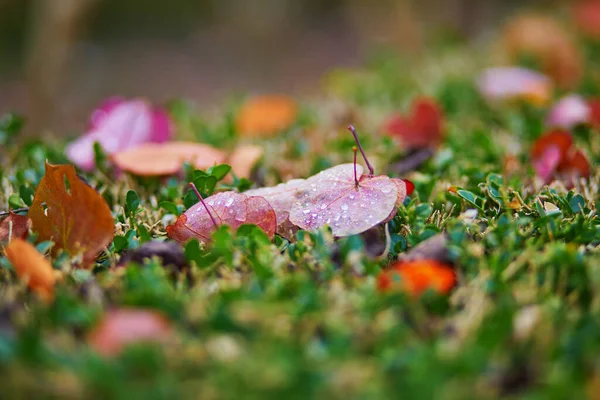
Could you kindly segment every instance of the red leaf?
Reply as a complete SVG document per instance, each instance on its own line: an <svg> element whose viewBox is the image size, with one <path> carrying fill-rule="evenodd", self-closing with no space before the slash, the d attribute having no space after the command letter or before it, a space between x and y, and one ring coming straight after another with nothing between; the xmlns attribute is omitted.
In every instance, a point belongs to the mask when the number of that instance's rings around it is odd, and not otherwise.
<svg viewBox="0 0 600 400"><path fill-rule="evenodd" d="M99 353L105 356L117 356L126 346L142 342L165 342L174 337L174 330L168 320L163 316L157 312L148 310L126 309L121 309L107 312L103 318L90 334L89 339L89 344Z"/></svg>
<svg viewBox="0 0 600 400"><path fill-rule="evenodd" d="M0 242L3 242L9 240L9 232L12 232L10 239L16 238L27 239L29 229L31 225L29 217L16 214L11 211L8 217L4 218L0 223Z"/></svg>
<svg viewBox="0 0 600 400"><path fill-rule="evenodd" d="M573 144L572 136L569 132L561 130L555 130L545 134L536 140L531 150L531 155L533 159L541 157L547 149L554 146L558 148L562 159L564 158Z"/></svg>
<svg viewBox="0 0 600 400"><path fill-rule="evenodd" d="M167 227L167 233L170 238L183 243L191 238L196 238L210 243L211 235L221 224L229 225L235 231L241 224L255 224L265 231L270 238L274 235L277 227L276 216L275 212L267 200L261 197L247 195L230 191L218 193L205 199L204 203L200 202L191 207L182 215L178 219L175 224Z"/></svg>
<svg viewBox="0 0 600 400"><path fill-rule="evenodd" d="M433 99L423 98L414 100L411 112L408 116L397 115L393 117L385 124L384 129L385 132L400 139L404 145L410 148L419 148L423 147L436 146L440 143L443 133L443 114L441 109Z"/></svg>

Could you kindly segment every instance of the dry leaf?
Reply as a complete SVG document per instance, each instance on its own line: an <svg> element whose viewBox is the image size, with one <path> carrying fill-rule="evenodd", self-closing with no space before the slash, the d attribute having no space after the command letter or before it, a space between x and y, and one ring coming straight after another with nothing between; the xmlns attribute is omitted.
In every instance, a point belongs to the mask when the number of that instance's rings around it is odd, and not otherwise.
<svg viewBox="0 0 600 400"><path fill-rule="evenodd" d="M427 147L434 147L438 145L442 139L444 132L443 112L441 108L434 99L426 98L418 98L413 101L409 115L396 115L389 119L383 128L386 133L401 140L406 147L412 149L417 149Z"/></svg>
<svg viewBox="0 0 600 400"><path fill-rule="evenodd" d="M132 174L142 176L158 176L171 175L175 174L181 170L184 163L191 163L195 168L204 170L216 164L222 164L225 160L225 156L223 152L208 145L191 142L168 142L159 144L152 143L148 143L126 151L116 153L112 156L112 160L117 167Z"/></svg>
<svg viewBox="0 0 600 400"><path fill-rule="evenodd" d="M243 105L239 111L236 123L239 134L244 137L271 137L289 128L295 122L298 112L298 107L296 103L292 98L282 95L262 95L250 99Z"/></svg>
<svg viewBox="0 0 600 400"><path fill-rule="evenodd" d="M55 278L53 269L49 262L38 252L34 246L19 238L14 238L11 242L5 249L6 256L13 266L19 278L23 281L27 282L28 286L35 292L45 301L50 301L53 299L54 291Z"/></svg>
<svg viewBox="0 0 600 400"><path fill-rule="evenodd" d="M583 75L582 55L574 40L569 34L557 21L550 17L530 14L513 19L507 26L504 33L504 46L514 62L524 55L534 57L545 73L549 76L560 86L564 88L571 88L577 85Z"/></svg>
<svg viewBox="0 0 600 400"><path fill-rule="evenodd" d="M255 145L241 145L236 147L229 157L227 162L232 168L233 173L240 178L250 178L251 173L253 168L264 155L264 151L263 147Z"/></svg>
<svg viewBox="0 0 600 400"><path fill-rule="evenodd" d="M418 297L427 290L431 289L441 294L447 294L453 289L456 284L456 274L451 266L436 260L428 259L423 259L412 261L400 261L392 265L390 269L383 271L378 275L377 282L377 287L379 291L385 292L397 290L407 292L413 296Z"/></svg>
<svg viewBox="0 0 600 400"><path fill-rule="evenodd" d="M11 211L8 217L4 218L0 223L0 242L8 241L9 239L20 238L24 239L27 238L29 229L31 224L29 217L16 214Z"/></svg>
<svg viewBox="0 0 600 400"><path fill-rule="evenodd" d="M91 333L89 337L89 342L92 348L104 356L116 356L127 346L133 344L143 342L163 342L167 341L174 336L174 331L169 321L163 316L156 311L131 309L120 309L107 312L104 317Z"/></svg>
<svg viewBox="0 0 600 400"><path fill-rule="evenodd" d="M91 187L79 179L72 165L51 165L46 162L46 171L37 188L29 213L32 223L33 230L39 233L39 240L51 240L56 243L52 250L64 249L72 255L83 255L83 266L86 266L95 259L99 252L109 245L113 237L114 223L109 207L103 198Z"/></svg>

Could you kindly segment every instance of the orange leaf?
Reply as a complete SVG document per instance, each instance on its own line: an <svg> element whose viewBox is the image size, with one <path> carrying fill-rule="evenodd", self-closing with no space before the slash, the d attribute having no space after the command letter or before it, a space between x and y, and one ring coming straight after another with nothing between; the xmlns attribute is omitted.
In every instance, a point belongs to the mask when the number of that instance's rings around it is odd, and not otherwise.
<svg viewBox="0 0 600 400"><path fill-rule="evenodd" d="M109 207L103 198L91 187L82 181L76 174L73 165L51 165L46 162L46 171L37 188L29 213L32 223L33 230L39 233L39 240L51 240L55 242L53 250L64 249L72 255L83 255L83 261L84 267L96 258L98 253L110 243L113 237L114 223Z"/></svg>
<svg viewBox="0 0 600 400"><path fill-rule="evenodd" d="M252 169L263 156L264 150L261 146L253 145L241 145L236 147L234 151L231 154L227 162L232 168L233 173L240 178L250 178L250 176Z"/></svg>
<svg viewBox="0 0 600 400"><path fill-rule="evenodd" d="M250 99L240 109L236 120L237 129L241 136L248 137L271 137L289 128L295 122L298 112L298 108L296 103L292 98L282 95L262 95Z"/></svg>
<svg viewBox="0 0 600 400"><path fill-rule="evenodd" d="M112 155L112 160L117 167L132 174L142 176L158 176L171 175L175 174L181 170L184 163L188 162L198 169L205 169L214 165L223 163L225 159L223 152L208 145L191 142L167 142L165 143L147 143L131 149L116 153Z"/></svg>
<svg viewBox="0 0 600 400"><path fill-rule="evenodd" d="M28 231L31 224L29 217L16 214L11 211L8 217L7 217L0 222L0 241L3 242L9 240L9 232L12 232L10 239L19 238L25 239L28 235Z"/></svg>
<svg viewBox="0 0 600 400"><path fill-rule="evenodd" d="M137 343L144 342L164 342L173 337L174 333L173 329L169 321L163 316L157 312L149 310L127 309L119 309L107 312L98 325L94 328L89 337L89 343L97 352L105 356L114 356L119 354L126 346Z"/></svg>
<svg viewBox="0 0 600 400"><path fill-rule="evenodd" d="M27 282L28 286L44 300L49 302L53 299L55 279L53 268L47 260L38 252L34 246L19 238L14 238L5 249L6 256L13 266L19 278L23 281Z"/></svg>
<svg viewBox="0 0 600 400"><path fill-rule="evenodd" d="M549 76L560 86L564 88L570 88L576 86L582 77L583 71L582 55L573 37L554 19L543 15L530 14L513 19L507 26L504 32L504 44L513 62L523 55L533 56L545 73Z"/></svg>
<svg viewBox="0 0 600 400"><path fill-rule="evenodd" d="M414 261L398 262L392 265L390 269L380 273L377 279L377 289L384 292L394 290L406 291L413 296L418 297L428 289L432 289L441 294L448 294L456 284L456 276L452 267L439 261L430 259L424 259Z"/></svg>

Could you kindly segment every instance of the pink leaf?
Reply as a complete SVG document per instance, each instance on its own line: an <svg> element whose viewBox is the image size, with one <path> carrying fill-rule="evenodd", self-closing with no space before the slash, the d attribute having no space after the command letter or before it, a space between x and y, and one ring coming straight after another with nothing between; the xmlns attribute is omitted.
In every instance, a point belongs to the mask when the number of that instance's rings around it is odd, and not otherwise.
<svg viewBox="0 0 600 400"><path fill-rule="evenodd" d="M183 243L191 238L196 238L205 242L210 242L211 234L222 224L228 225L235 231L241 224L254 224L260 227L270 237L274 236L277 226L276 215L268 201L261 197L253 196L229 191L216 194L205 199L204 203L200 202L191 207L182 215L178 219L175 224L167 227L167 233L170 238Z"/></svg>
<svg viewBox="0 0 600 400"><path fill-rule="evenodd" d="M278 232L284 236L286 236L286 234L290 211L295 198L295 194L300 186L304 183L305 179L294 179L284 183L283 183L273 187L268 187L250 190L246 191L245 194L251 196L260 196L266 199L270 204L275 212L278 226Z"/></svg>
<svg viewBox="0 0 600 400"><path fill-rule="evenodd" d="M490 100L525 99L537 104L543 104L550 98L552 87L551 81L544 75L529 69L517 67L497 67L487 69L482 73L477 82L479 89L483 96Z"/></svg>
<svg viewBox="0 0 600 400"><path fill-rule="evenodd" d="M118 99L113 99L108 101L99 109L94 112L91 119L91 129L84 135L70 144L66 150L67 157L82 169L91 170L94 166L94 155L93 144L98 142L106 154L111 154L128 149L144 143L153 142L164 142L171 136L171 127L169 119L164 111L153 109L149 104L142 100L125 101Z"/></svg>
<svg viewBox="0 0 600 400"><path fill-rule="evenodd" d="M585 124L589 122L591 115L591 110L589 105L583 97L574 94L562 98L562 99L555 104L548 115L547 124L552 127L568 129L581 124Z"/></svg>
<svg viewBox="0 0 600 400"><path fill-rule="evenodd" d="M541 178L545 182L549 182L553 177L557 167L561 160L561 153L560 149L556 146L552 146L547 148L539 158L533 160L533 166L537 176Z"/></svg>
<svg viewBox="0 0 600 400"><path fill-rule="evenodd" d="M309 230L316 230L326 225L330 226L334 235L338 237L347 236L361 233L386 220L394 210L398 195L398 186L388 176L379 176L363 175L363 166L356 165L357 186L355 179L355 164L342 164L323 171L305 181L298 189L295 200L290 211L290 221L302 229Z"/></svg>

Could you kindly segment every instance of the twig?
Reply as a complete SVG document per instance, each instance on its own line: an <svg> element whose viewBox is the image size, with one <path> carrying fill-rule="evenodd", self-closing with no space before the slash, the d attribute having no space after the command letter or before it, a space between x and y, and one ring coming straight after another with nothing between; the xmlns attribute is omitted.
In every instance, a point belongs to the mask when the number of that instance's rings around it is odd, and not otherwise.
<svg viewBox="0 0 600 400"><path fill-rule="evenodd" d="M16 213L28 211L29 209L29 207L23 207L21 208L17 208L12 210L6 211L0 211L0 218L3 218L8 216L12 213Z"/></svg>

